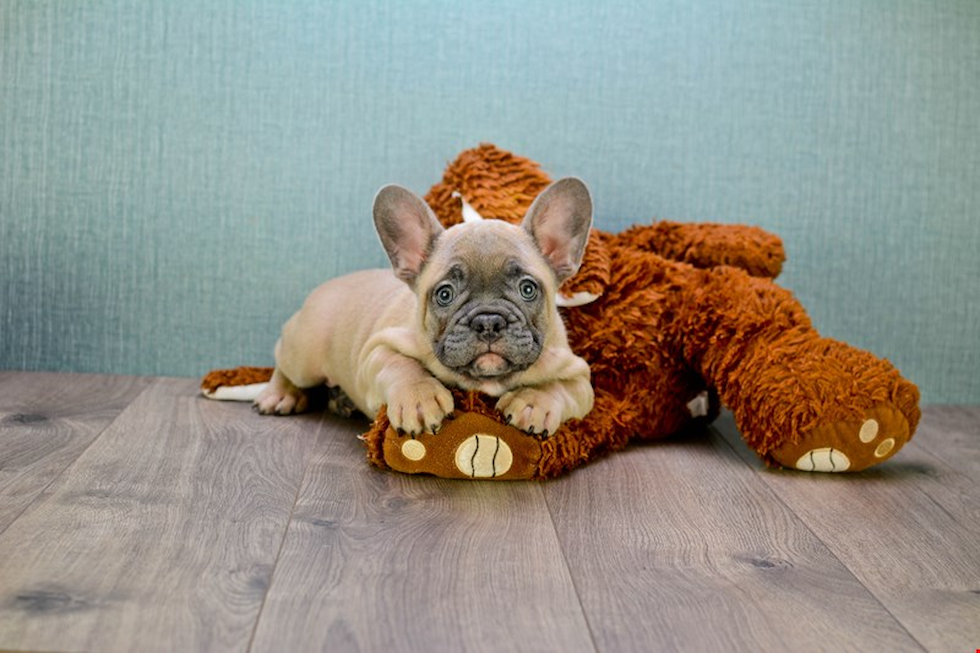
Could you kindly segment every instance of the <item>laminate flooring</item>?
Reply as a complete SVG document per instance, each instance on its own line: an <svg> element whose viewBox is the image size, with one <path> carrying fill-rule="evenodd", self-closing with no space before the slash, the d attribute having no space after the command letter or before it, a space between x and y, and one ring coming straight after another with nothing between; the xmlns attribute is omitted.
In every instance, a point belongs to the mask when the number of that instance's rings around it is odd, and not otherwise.
<svg viewBox="0 0 980 653"><path fill-rule="evenodd" d="M558 480L540 483L454 481L381 472L369 466L357 436L368 424L320 413L287 418L258 417L244 404L212 402L198 396L197 380L0 371L0 649L51 651L974 651L980 643L980 407L927 407L916 438L891 461L858 475L825 475L767 470L744 444L727 414L701 434L631 446Z"/></svg>

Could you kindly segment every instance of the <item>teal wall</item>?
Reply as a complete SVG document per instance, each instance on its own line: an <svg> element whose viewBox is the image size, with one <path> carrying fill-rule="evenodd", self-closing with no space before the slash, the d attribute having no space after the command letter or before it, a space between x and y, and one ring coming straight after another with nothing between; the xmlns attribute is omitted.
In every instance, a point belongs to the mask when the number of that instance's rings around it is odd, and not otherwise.
<svg viewBox="0 0 980 653"><path fill-rule="evenodd" d="M797 294L822 332L887 357L922 388L926 402L980 402L980 4L975 0L777 0L494 2L353 0L345 2L126 0L3 1L0 5L0 367L196 376L213 367L268 363L279 326L315 284L330 276L385 262L370 225L370 201L379 185L397 181L424 193L458 151L486 140L540 161L554 175L576 174L588 180L596 196L598 226L611 231L656 218L756 223L783 236L790 257L781 282Z"/></svg>

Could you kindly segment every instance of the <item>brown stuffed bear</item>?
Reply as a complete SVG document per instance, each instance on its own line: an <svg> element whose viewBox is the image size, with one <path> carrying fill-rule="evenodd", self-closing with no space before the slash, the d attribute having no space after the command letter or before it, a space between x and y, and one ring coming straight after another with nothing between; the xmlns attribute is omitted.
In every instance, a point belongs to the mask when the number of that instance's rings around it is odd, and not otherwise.
<svg viewBox="0 0 980 653"><path fill-rule="evenodd" d="M536 439L501 423L492 398L456 390L456 418L444 424L438 435L405 436L390 429L383 409L364 437L370 461L382 468L460 478L547 478L560 475L604 453L624 448L630 440L660 438L711 422L719 413L719 400L732 411L746 442L768 463L809 471L859 471L893 456L911 437L919 419L918 389L886 361L837 341L820 337L794 296L771 281L780 271L784 256L780 239L754 227L661 222L615 234L593 231L581 271L561 288L570 347L590 364L596 397L593 411L582 420L568 422L548 439ZM551 180L535 163L487 144L462 153L425 198L446 227L461 221L464 205L485 218L519 222L535 197ZM201 386L211 396L215 388L263 380L272 370L242 368L208 374Z"/></svg>

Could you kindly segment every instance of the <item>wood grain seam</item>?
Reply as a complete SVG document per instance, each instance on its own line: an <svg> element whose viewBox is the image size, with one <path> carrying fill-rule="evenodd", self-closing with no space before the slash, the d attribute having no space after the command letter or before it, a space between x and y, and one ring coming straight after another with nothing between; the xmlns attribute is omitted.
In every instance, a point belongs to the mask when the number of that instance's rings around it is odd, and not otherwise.
<svg viewBox="0 0 980 653"><path fill-rule="evenodd" d="M78 453L75 457L68 461L62 469L50 479L22 509L4 527L0 528L0 537L26 513L30 510L41 500L45 498L48 490L74 465L85 455L138 399L158 382L151 377L139 377L148 381L140 391L113 417L99 431Z"/></svg>
<svg viewBox="0 0 980 653"><path fill-rule="evenodd" d="M558 530L553 507L546 492L540 486L536 489L542 497L544 503L547 508L552 530L562 558L562 564L569 578L581 615L589 634L590 642L594 651L598 653L599 649L595 632L584 605L581 593L569 563L564 544ZM541 483L551 483L568 482L567 478L548 481L541 481Z"/></svg>
<svg viewBox="0 0 980 653"><path fill-rule="evenodd" d="M298 503L306 484L306 479L316 458L317 447L313 447L304 466L300 481L297 485L293 500L288 517L285 523L275 557L272 563L272 568L262 596L261 603L254 619L246 648L246 651L251 651L263 616L270 592L274 584L277 570L291 528ZM321 413L314 436L314 442L318 444L325 425L327 413Z"/></svg>

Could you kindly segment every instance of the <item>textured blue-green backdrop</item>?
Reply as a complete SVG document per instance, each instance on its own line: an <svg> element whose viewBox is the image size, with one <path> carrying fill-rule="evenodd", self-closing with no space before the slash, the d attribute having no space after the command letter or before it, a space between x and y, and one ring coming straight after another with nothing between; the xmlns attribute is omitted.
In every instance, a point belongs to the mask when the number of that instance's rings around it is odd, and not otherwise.
<svg viewBox="0 0 980 653"><path fill-rule="evenodd" d="M928 402L980 402L980 4L975 0L775 0L495 2L353 0L328 2L154 0L65 2L9 0L0 3L0 368L195 375L215 367L268 363L279 326L315 284L330 276L385 262L370 225L369 204L378 186L395 181L424 192L458 151L486 140L541 161L553 175L577 174L589 182L596 198L598 226L611 231L656 218L756 223L783 236L789 257L781 283L798 294L822 332L889 358L920 386Z"/></svg>

